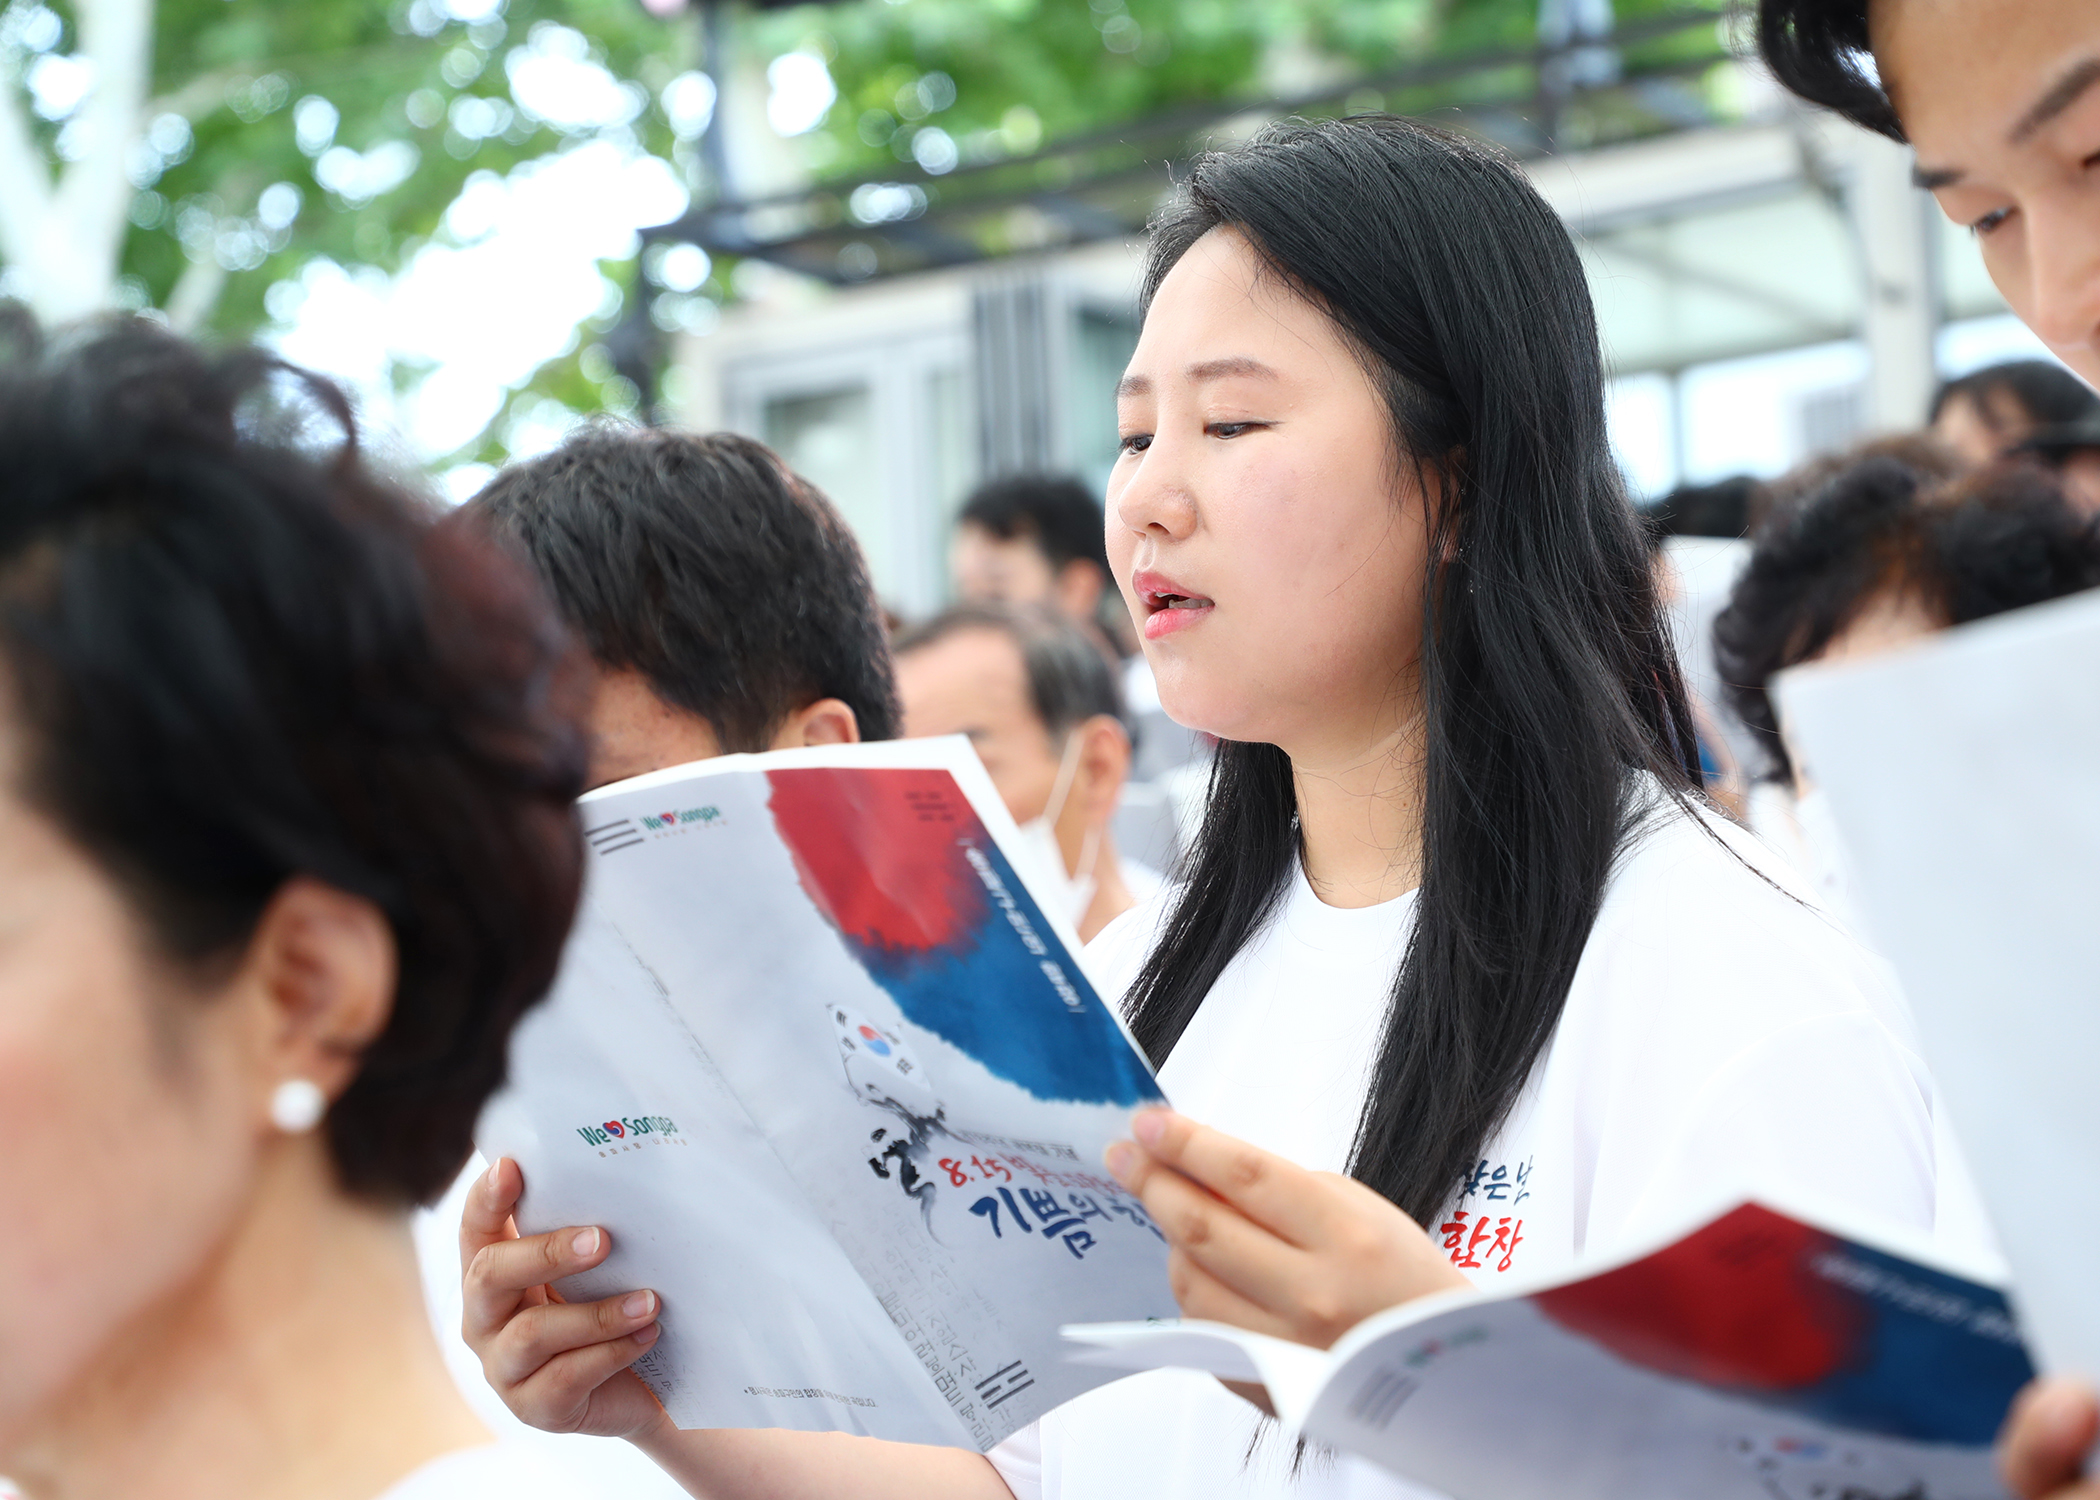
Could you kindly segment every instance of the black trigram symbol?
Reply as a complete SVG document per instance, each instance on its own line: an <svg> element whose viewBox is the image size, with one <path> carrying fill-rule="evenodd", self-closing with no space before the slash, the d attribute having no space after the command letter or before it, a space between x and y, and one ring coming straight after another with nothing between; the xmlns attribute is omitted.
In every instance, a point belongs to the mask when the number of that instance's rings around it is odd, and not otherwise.
<svg viewBox="0 0 2100 1500"><path fill-rule="evenodd" d="M975 1388L986 1401L987 1408L994 1408L1035 1382L1023 1363L1016 1360L977 1384Z"/></svg>
<svg viewBox="0 0 2100 1500"><path fill-rule="evenodd" d="M642 844L645 840L630 819L621 819L584 830L586 839L596 853L605 855Z"/></svg>

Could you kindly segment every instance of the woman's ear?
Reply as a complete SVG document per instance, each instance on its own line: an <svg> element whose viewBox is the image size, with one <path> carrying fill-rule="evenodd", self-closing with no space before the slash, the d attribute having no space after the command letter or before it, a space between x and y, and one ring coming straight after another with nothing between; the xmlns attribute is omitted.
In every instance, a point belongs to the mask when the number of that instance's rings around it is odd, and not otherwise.
<svg viewBox="0 0 2100 1500"><path fill-rule="evenodd" d="M364 1052L382 1034L392 1014L398 976L398 952L391 924L371 901L301 875L286 882L267 905L250 938L234 985L247 993L257 1023L258 1069L267 1107L269 1092L297 1079L311 1084L330 1102L349 1088Z"/></svg>
<svg viewBox="0 0 2100 1500"><path fill-rule="evenodd" d="M856 715L851 706L836 698L822 698L791 714L773 738L769 749L787 749L813 746L859 743L861 738Z"/></svg>

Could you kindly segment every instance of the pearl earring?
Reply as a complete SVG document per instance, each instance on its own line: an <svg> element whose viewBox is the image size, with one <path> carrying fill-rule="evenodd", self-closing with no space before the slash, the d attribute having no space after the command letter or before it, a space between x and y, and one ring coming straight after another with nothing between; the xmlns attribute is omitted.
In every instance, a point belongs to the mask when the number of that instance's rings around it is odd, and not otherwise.
<svg viewBox="0 0 2100 1500"><path fill-rule="evenodd" d="M330 1102L319 1086L306 1078L291 1078L280 1083L273 1092L270 1102L270 1116L273 1124L286 1134L301 1134L313 1129L326 1114Z"/></svg>

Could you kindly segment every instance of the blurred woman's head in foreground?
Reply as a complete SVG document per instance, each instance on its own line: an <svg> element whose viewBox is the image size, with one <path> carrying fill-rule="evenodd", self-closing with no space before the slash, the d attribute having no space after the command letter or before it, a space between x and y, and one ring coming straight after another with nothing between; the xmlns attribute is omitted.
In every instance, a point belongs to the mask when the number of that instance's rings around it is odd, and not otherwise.
<svg viewBox="0 0 2100 1500"><path fill-rule="evenodd" d="M84 1421L117 1365L146 1366L169 1341L216 1337L198 1323L235 1255L266 1265L257 1237L337 1209L391 1219L440 1193L468 1157L473 1119L501 1078L509 1029L550 984L578 890L580 856L570 805L583 772L566 646L527 575L467 527L435 516L365 463L346 401L330 386L252 350L210 356L146 324L97 326L0 370L0 1140L0 1203L10 1206L0 1265L0 1465L27 1481L57 1426Z"/></svg>
<svg viewBox="0 0 2100 1500"><path fill-rule="evenodd" d="M1904 645L1934 631L2100 585L2100 525L2073 505L2049 475L2025 465L2005 464L1965 474L1939 460L1928 446L1883 447L1819 471L1819 482L1780 504L1754 538L1754 552L1714 627L1717 661L1734 707L1766 751L1766 774L1784 781L1794 774L1768 688L1774 673L1806 662L1857 658Z"/></svg>

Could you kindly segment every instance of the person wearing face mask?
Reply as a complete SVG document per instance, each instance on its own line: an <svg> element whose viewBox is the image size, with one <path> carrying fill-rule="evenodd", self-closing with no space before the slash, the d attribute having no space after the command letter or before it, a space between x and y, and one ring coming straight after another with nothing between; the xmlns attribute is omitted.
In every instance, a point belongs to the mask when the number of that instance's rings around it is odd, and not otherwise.
<svg viewBox="0 0 2100 1500"><path fill-rule="evenodd" d="M1003 801L1020 826L1030 875L1061 900L1063 914L1085 942L1164 882L1157 871L1120 855L1110 826L1130 767L1132 746L1114 673L1101 647L1081 627L1046 609L978 604L959 606L899 636L894 645L906 736L968 734Z"/></svg>
<svg viewBox="0 0 2100 1500"><path fill-rule="evenodd" d="M1766 765L1750 800L1751 825L1810 881L1823 905L1851 925L1857 919L1834 826L1823 796L1793 766L1767 685L1774 673L1802 663L1856 659L1896 648L1931 632L2100 585L2100 533L2044 473L2010 466L1947 481L1922 452L1913 463L1885 452L1859 458L1771 517L1756 537L1751 559L1714 626L1717 660L1734 708L1765 754Z"/></svg>

